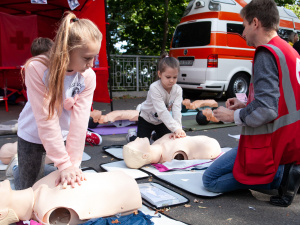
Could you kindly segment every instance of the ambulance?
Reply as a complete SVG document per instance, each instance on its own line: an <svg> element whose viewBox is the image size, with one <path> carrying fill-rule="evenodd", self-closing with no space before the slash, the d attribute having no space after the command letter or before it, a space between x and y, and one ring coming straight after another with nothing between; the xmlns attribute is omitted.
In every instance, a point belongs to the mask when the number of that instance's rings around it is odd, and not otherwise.
<svg viewBox="0 0 300 225"><path fill-rule="evenodd" d="M214 92L219 94L215 97L221 97L225 91L226 97L235 97L237 93L248 93L248 89L252 72L252 61L255 49L247 45L245 40L242 36L243 30L242 19L239 14L241 10L251 0L191 0L188 5L181 20L174 33L170 48L170 56L176 57L180 63L180 72L177 83L183 88L184 97L195 99L203 92ZM291 32L297 32L300 36L300 21L292 11L282 7L278 7L280 18L280 28L278 32L279 36L286 40Z"/></svg>

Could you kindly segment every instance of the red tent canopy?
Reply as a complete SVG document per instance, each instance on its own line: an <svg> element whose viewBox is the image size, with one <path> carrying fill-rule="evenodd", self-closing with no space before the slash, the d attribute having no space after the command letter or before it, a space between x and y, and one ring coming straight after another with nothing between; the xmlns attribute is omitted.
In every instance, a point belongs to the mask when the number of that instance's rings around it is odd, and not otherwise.
<svg viewBox="0 0 300 225"><path fill-rule="evenodd" d="M80 5L73 10L71 10L67 0L47 0L47 4L32 4L30 0L0 0L0 7L0 67L2 75L5 74L6 79L0 76L0 89L7 83L8 88L22 89L22 83L19 70L13 70L12 68L21 66L30 56L30 48L32 40L37 37L48 37L53 39L60 20L63 16L64 12L69 11L73 12L80 18L85 18L89 19L95 23L103 34L103 38L99 55L100 67L94 69L97 76L97 86L94 95L94 101L111 103L107 86L109 75L106 46L106 15L105 11L106 5L105 0L78 0Z"/></svg>

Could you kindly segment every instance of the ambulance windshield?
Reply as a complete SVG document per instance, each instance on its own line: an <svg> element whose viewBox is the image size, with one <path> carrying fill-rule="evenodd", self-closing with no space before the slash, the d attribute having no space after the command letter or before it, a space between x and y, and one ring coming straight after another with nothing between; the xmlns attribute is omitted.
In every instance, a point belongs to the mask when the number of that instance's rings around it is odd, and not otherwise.
<svg viewBox="0 0 300 225"><path fill-rule="evenodd" d="M195 46L204 46L209 44L210 42L211 28L211 22L207 21L205 22L201 22L189 23L181 25L177 27L173 37L172 46L172 48L190 47Z"/></svg>

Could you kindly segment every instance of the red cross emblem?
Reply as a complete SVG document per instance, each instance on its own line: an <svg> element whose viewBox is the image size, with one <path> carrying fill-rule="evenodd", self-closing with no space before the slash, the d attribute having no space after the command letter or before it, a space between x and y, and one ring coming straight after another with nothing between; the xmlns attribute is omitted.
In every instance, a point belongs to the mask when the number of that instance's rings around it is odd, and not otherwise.
<svg viewBox="0 0 300 225"><path fill-rule="evenodd" d="M14 37L10 37L10 42L17 45L17 50L23 50L25 44L29 44L30 40L29 37L24 37L23 35L23 31L16 31L16 36Z"/></svg>

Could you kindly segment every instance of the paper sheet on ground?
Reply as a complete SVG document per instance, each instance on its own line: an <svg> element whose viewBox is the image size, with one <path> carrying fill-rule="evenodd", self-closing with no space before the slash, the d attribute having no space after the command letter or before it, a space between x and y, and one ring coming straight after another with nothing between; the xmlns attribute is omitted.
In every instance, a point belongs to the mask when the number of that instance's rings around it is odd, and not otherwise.
<svg viewBox="0 0 300 225"><path fill-rule="evenodd" d="M113 162L105 164L100 165L101 167L107 171L122 171L135 179L144 178L145 178L150 176L146 173L138 169L134 169L128 168L123 160L121 161Z"/></svg>
<svg viewBox="0 0 300 225"><path fill-rule="evenodd" d="M87 153L83 152L82 162L83 161L87 161L91 159L91 155L90 157Z"/></svg>
<svg viewBox="0 0 300 225"><path fill-rule="evenodd" d="M123 148L119 147L110 147L112 148L108 148L104 150L106 152L118 159L124 160L123 159Z"/></svg>
<svg viewBox="0 0 300 225"><path fill-rule="evenodd" d="M222 193L216 193L210 192L205 189L203 185L202 178L204 171L204 170L179 171L160 172L155 168L156 167L149 165L151 166L146 166L142 168L143 170L148 172L155 176L156 177L188 192L199 196L203 196L212 197L220 195Z"/></svg>
<svg viewBox="0 0 300 225"><path fill-rule="evenodd" d="M0 172L2 170L6 170L6 169L8 165L3 164L0 159Z"/></svg>
<svg viewBox="0 0 300 225"><path fill-rule="evenodd" d="M234 135L228 134L228 136L239 140L240 139L240 135Z"/></svg>

